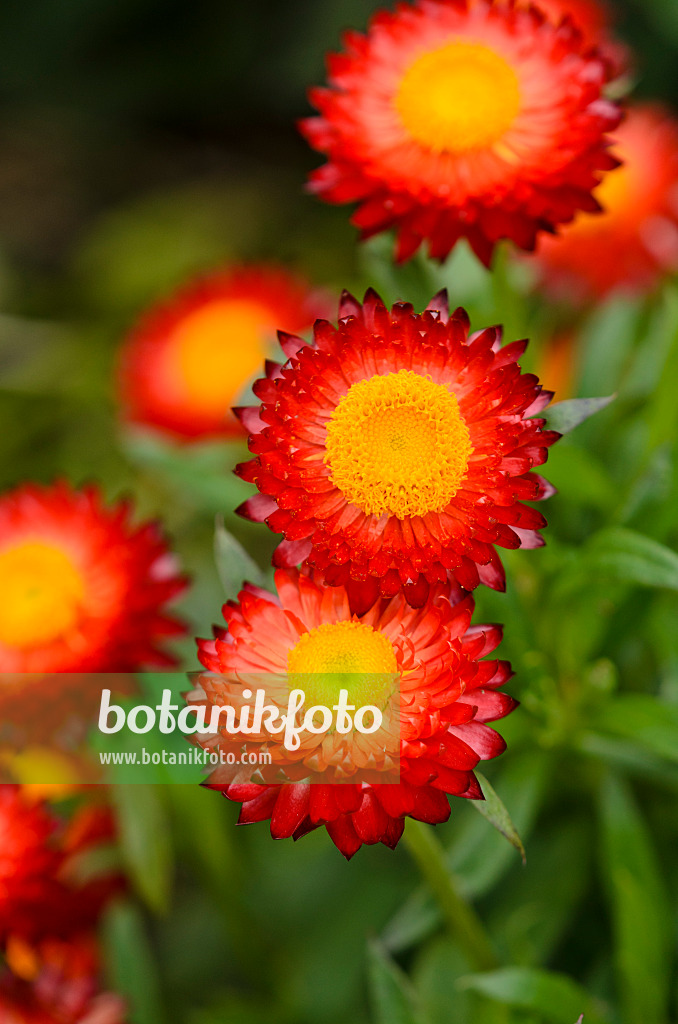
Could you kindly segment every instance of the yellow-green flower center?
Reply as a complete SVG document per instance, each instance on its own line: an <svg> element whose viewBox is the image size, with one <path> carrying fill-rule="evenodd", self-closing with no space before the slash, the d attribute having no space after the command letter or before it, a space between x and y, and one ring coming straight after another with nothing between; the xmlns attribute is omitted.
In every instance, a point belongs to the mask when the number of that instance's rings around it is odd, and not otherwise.
<svg viewBox="0 0 678 1024"><path fill-rule="evenodd" d="M329 467L331 480L347 499L367 514L390 514L402 519L444 509L456 493L465 475L472 450L468 428L460 414L456 397L448 388L412 371L402 370L356 382L338 404L327 424L325 460Z"/></svg>
<svg viewBox="0 0 678 1024"><path fill-rule="evenodd" d="M332 709L338 700L341 689L347 689L350 703L357 708L372 704L382 709L390 695L398 670L395 650L387 637L367 624L351 621L343 621L336 623L325 623L303 634L295 646L289 652L287 661L289 689L303 689L306 708L318 705Z"/></svg>
<svg viewBox="0 0 678 1024"><path fill-rule="evenodd" d="M395 104L403 124L413 138L435 152L461 153L490 146L499 141L513 123L519 111L521 99L518 78L510 64L490 47L474 43L454 42L423 54L405 72L396 95Z"/></svg>

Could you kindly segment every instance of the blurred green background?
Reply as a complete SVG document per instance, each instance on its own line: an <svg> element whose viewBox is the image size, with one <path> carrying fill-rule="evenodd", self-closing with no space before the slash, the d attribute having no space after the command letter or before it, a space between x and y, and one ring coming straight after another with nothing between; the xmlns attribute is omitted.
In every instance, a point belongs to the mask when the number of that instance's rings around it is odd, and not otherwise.
<svg viewBox="0 0 678 1024"><path fill-rule="evenodd" d="M671 282L643 302L613 298L577 324L579 395L618 394L618 399L554 449L545 473L561 490L547 507L547 549L510 554L508 594L479 593L479 616L507 624L502 656L512 659L517 675L510 688L523 705L502 727L510 748L487 772L527 845L527 865L473 808L457 800L450 822L434 832L463 896L474 901L497 949L497 970L480 976L422 882L406 849L365 848L347 865L320 830L298 843L271 843L265 824L236 831L237 809L213 793L186 787L122 787L116 797L128 867L138 898L112 912L104 930L111 983L131 997L131 1021L140 1024L395 1024L571 1024L585 1010L585 1024L667 1024L678 1019L676 965L678 882L678 479L675 462L678 421L678 286ZM327 207L303 195L304 174L319 162L295 133L294 119L307 113L305 88L322 80L324 50L337 47L341 27L363 27L374 4L351 0L233 3L214 0L34 0L0 6L0 485L6 489L23 480L98 479L110 497L131 492L141 514L162 516L195 583L182 608L194 632L205 636L236 580L220 581L213 558L214 516L219 514L264 570L275 538L234 518L232 510L250 491L229 474L243 452L238 444L205 444L191 454L124 436L116 423L111 378L117 344L141 310L191 274L231 260L280 260L332 289L377 287L388 301L406 297L420 306L441 283L470 309L475 326L504 321L510 338L531 335L530 370L571 313L547 307L526 291L523 269L501 262L492 278L461 247L446 268L430 268L422 258L396 272L383 239L358 249L345 209ZM673 0L615 3L619 31L637 54L637 95L678 103L678 7ZM191 641L182 647L185 668L195 667Z"/></svg>

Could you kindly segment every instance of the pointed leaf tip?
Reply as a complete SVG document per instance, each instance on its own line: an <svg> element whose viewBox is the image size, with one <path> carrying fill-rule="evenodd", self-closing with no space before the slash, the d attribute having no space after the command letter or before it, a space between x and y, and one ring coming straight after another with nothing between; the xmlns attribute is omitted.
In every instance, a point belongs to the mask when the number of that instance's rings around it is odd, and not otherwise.
<svg viewBox="0 0 678 1024"><path fill-rule="evenodd" d="M596 413L609 405L616 397L616 393L609 396L589 398L573 399L563 401L551 406L545 416L548 428L564 434L569 432Z"/></svg>
<svg viewBox="0 0 678 1024"><path fill-rule="evenodd" d="M526 864L526 855L524 845L510 816L508 811L499 796L489 782L483 775L476 771L476 775L481 785L484 801L472 801L472 805L509 841L520 854L524 865Z"/></svg>

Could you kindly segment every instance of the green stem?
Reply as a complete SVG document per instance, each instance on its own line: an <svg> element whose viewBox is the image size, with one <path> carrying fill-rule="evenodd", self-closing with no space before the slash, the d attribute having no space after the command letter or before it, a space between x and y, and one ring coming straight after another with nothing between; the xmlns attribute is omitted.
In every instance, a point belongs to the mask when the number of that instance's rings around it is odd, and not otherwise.
<svg viewBox="0 0 678 1024"><path fill-rule="evenodd" d="M483 924L473 908L459 894L455 878L448 868L442 847L431 827L413 819L408 819L404 835L405 842L437 901L445 918L472 966L479 970L490 970L498 967L498 960Z"/></svg>

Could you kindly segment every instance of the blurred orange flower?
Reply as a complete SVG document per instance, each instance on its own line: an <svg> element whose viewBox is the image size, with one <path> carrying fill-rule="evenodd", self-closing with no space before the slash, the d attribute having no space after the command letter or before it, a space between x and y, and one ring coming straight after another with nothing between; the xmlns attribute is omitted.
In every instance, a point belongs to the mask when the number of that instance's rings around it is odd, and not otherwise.
<svg viewBox="0 0 678 1024"><path fill-rule="evenodd" d="M541 284L553 294L578 302L600 298L614 290L636 293L649 291L667 274L678 270L678 121L669 113L657 105L639 105L630 109L627 118L618 130L614 152L624 162L622 166L610 173L594 194L605 213L594 217L583 214L557 238L543 238L533 263L537 268Z"/></svg>
<svg viewBox="0 0 678 1024"><path fill-rule="evenodd" d="M242 431L229 408L244 395L263 360L272 352L277 328L295 332L307 329L327 309L322 296L305 281L283 269L271 266L234 267L189 283L169 299L148 311L123 345L117 386L124 419L150 427L185 441L222 436L242 436Z"/></svg>

